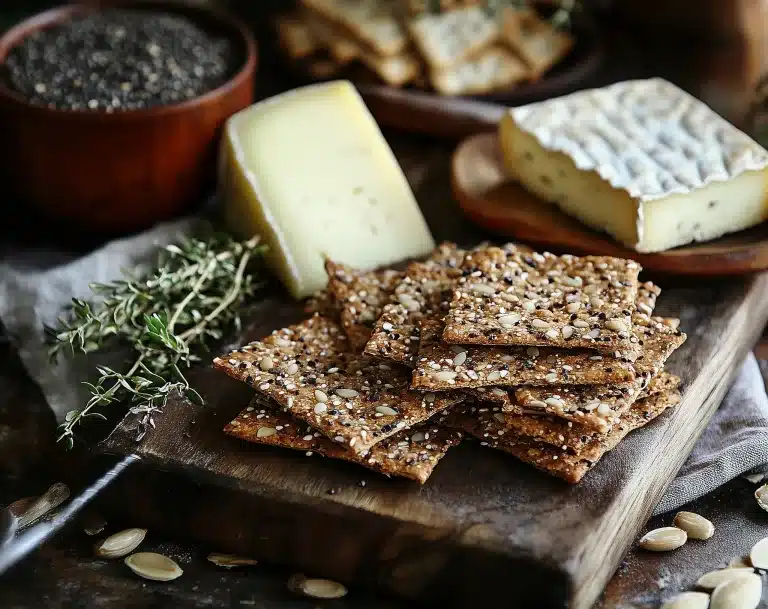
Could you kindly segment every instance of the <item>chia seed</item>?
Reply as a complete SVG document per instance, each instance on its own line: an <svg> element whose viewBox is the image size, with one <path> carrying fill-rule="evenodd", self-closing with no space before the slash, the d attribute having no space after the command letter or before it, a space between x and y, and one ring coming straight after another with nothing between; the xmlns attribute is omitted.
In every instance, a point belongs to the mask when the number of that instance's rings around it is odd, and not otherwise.
<svg viewBox="0 0 768 609"><path fill-rule="evenodd" d="M3 78L8 86L22 95L31 103L61 110L88 110L109 112L142 109L179 103L195 98L224 84L236 71L237 63L231 40L207 33L185 17L172 14L137 10L109 9L32 33L10 52L5 62Z"/></svg>

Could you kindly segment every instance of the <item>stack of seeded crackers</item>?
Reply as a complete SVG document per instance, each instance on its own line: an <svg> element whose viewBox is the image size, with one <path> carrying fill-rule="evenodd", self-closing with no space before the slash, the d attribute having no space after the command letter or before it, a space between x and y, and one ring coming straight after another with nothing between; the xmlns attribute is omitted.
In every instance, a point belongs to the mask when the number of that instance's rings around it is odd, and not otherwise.
<svg viewBox="0 0 768 609"><path fill-rule="evenodd" d="M403 270L360 271L327 260L328 287L309 301L310 318L215 360L215 366L257 390L252 402L224 431L247 441L291 448L354 462L384 473L425 482L446 451L467 436L481 440L482 445L501 450L545 472L575 484L626 435L680 402L679 378L663 370L667 358L686 340L677 320L653 316L660 288L638 280L641 268L635 261L606 257L579 257L536 252L513 243L502 247L482 245L468 252L444 242L425 261L412 262Z"/></svg>
<svg viewBox="0 0 768 609"><path fill-rule="evenodd" d="M426 0L301 0L298 11L277 18L275 25L281 45L290 58L304 62L311 74L320 79L340 76L347 66L360 65L378 80L394 87L411 85L449 95L483 94L508 89L523 81L537 79L568 54L575 42L568 33L557 30L530 8L506 7L498 13L490 14L479 0L441 0L440 12L429 12Z"/></svg>

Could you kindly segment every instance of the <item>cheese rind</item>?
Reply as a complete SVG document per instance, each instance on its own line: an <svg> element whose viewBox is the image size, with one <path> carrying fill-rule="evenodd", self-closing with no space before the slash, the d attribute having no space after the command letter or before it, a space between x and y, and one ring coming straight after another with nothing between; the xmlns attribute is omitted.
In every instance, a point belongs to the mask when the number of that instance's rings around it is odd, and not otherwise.
<svg viewBox="0 0 768 609"><path fill-rule="evenodd" d="M220 157L219 179L225 218L232 231L245 235L260 234L270 248L265 258L297 299L306 296L326 286L325 257L365 270L424 255L434 248L434 242L409 185L391 150L358 93L348 81L336 81L295 90L256 104L230 118L226 125Z"/></svg>
<svg viewBox="0 0 768 609"><path fill-rule="evenodd" d="M660 78L643 81L630 81L510 110L500 123L500 138L506 172L535 194L596 229L603 230L639 252L658 252L695 241L704 241L757 224L768 218L768 151L690 95Z"/></svg>

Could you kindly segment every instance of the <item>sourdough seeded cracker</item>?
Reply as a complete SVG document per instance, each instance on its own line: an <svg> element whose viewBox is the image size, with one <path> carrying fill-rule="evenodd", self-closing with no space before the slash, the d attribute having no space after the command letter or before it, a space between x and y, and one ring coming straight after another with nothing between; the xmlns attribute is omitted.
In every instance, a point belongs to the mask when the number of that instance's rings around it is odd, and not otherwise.
<svg viewBox="0 0 768 609"><path fill-rule="evenodd" d="M214 366L271 398L296 418L304 421L336 442L346 446L358 453L364 453L381 440L427 419L437 412L464 399L459 393L419 394L409 390L410 370L385 364L352 352L340 325L318 315L297 325L274 332L260 342L253 342L229 354L214 360Z"/></svg>
<svg viewBox="0 0 768 609"><path fill-rule="evenodd" d="M494 418L505 425L513 435L543 443L556 446L589 459L589 450L595 450L598 441L605 435L571 421L549 416L537 416L526 414L514 414L502 413L500 406L493 407ZM672 392L678 389L680 378L665 372L655 377L646 389L639 395L638 399L627 412L622 415L617 424L621 424L629 417L642 408L643 400L653 395ZM482 404L477 407L492 408L491 404Z"/></svg>
<svg viewBox="0 0 768 609"><path fill-rule="evenodd" d="M514 391L513 409L531 414L550 415L568 420L598 432L607 432L618 419L620 415L632 406L647 383L639 379L632 382L608 385L564 385L543 387L523 386Z"/></svg>
<svg viewBox="0 0 768 609"><path fill-rule="evenodd" d="M540 77L569 53L574 44L574 39L566 32L558 30L549 23L538 16L533 9L517 9L511 7L505 10L502 20L501 33L501 40L521 57L527 65L534 78Z"/></svg>
<svg viewBox="0 0 768 609"><path fill-rule="evenodd" d="M439 461L451 447L460 443L462 437L461 432L426 423L412 429L404 430L376 444L365 454L360 454L332 441L304 423L293 419L281 410L276 403L259 398L254 398L248 408L241 412L224 430L228 434L250 442L304 451L309 455L315 453L331 458L344 460L359 464L381 473L413 479L423 484L429 477Z"/></svg>
<svg viewBox="0 0 768 609"><path fill-rule="evenodd" d="M452 11L437 13L423 13L410 21L408 27L413 41L432 69L444 69L471 58L473 54L489 46L498 38L499 28L496 19L477 6Z"/></svg>
<svg viewBox="0 0 768 609"><path fill-rule="evenodd" d="M329 280L328 288L338 309L341 324L353 350L357 352L362 351L370 338L373 327L387 301L398 283L402 280L404 272L389 270L362 272L329 260L324 264Z"/></svg>
<svg viewBox="0 0 768 609"><path fill-rule="evenodd" d="M453 295L443 337L447 343L457 344L521 345L595 349L601 352L634 351L632 336L632 319L638 288L638 277L641 267L635 261L606 257L556 256L550 253L525 255L491 247L467 255L462 266L463 274Z"/></svg>
<svg viewBox="0 0 768 609"><path fill-rule="evenodd" d="M525 64L512 53L502 47L494 46L483 51L476 57L464 60L450 67L430 70L430 81L435 90L442 95L450 96L457 95L479 95L510 87L529 77L529 71Z"/></svg>
<svg viewBox="0 0 768 609"><path fill-rule="evenodd" d="M680 393L674 392L656 394L639 402L606 435L602 436L596 446L597 450L590 453L590 458L572 454L557 447L512 435L500 418L494 415L500 414L491 410L481 413L451 412L443 421L444 424L455 427L481 440L483 444L506 452L531 465L549 474L563 479L572 484L578 483L606 452L611 450L630 432L645 425L670 407L680 403Z"/></svg>
<svg viewBox="0 0 768 609"><path fill-rule="evenodd" d="M369 355L394 361L412 367L416 360L419 341L419 321L425 317L444 314L447 305L446 296L450 291L454 282L460 275L459 267L465 252L453 246L445 246L436 257L425 262L417 262L409 265L404 278L396 287L390 301L384 308L364 352Z"/></svg>
<svg viewBox="0 0 768 609"><path fill-rule="evenodd" d="M396 0L301 0L304 6L315 11L343 29L366 46L379 55L396 55L404 51L408 43L407 35L396 17Z"/></svg>
<svg viewBox="0 0 768 609"><path fill-rule="evenodd" d="M629 357L619 352L612 354L597 354L594 350L541 347L507 347L450 345L442 341L443 324L433 318L420 321L421 338L417 364L413 374L412 388L438 390L472 387L566 384L603 384L629 382L637 376L648 376L660 370L667 357L684 341L684 335L670 336L675 333L668 328L660 329L646 314L634 313L633 318L633 339L638 350ZM651 313L661 289L647 281L638 291L636 306ZM639 359L641 364L633 365Z"/></svg>

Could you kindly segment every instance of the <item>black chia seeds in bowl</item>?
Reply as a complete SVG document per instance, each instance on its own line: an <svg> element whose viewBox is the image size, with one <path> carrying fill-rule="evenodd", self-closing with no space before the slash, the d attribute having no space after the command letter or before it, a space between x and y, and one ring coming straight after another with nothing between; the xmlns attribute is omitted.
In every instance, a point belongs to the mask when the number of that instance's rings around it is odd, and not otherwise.
<svg viewBox="0 0 768 609"><path fill-rule="evenodd" d="M74 18L67 22L32 33L8 54L2 70L6 86L20 94L31 103L59 110L88 110L109 112L146 109L185 102L220 87L231 78L240 66L236 51L229 39L206 32L185 16L154 11L114 8Z"/></svg>

